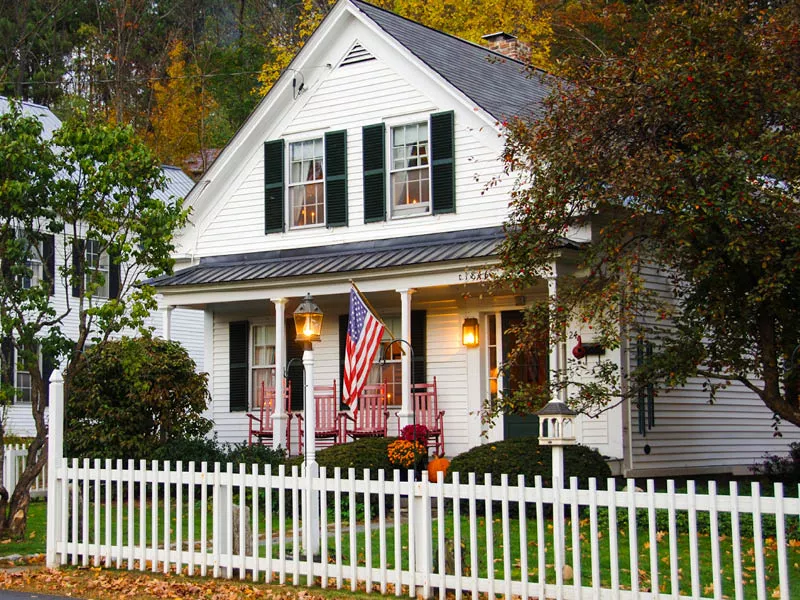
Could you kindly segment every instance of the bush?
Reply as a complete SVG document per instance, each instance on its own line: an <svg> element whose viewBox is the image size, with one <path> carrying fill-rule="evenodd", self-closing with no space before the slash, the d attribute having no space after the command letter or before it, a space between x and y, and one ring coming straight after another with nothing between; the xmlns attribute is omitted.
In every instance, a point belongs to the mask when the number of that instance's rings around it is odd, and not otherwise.
<svg viewBox="0 0 800 600"><path fill-rule="evenodd" d="M249 466L255 464L261 467L259 470L263 472L263 466L266 465L273 467L272 472L277 472L278 466L285 463L286 459L286 452L282 449L273 449L272 447L261 444L249 445L245 442L237 444L230 444L225 447L223 462L230 462L234 464L233 470L238 473L239 464L245 464ZM248 467L247 472L251 472L253 467Z"/></svg>
<svg viewBox="0 0 800 600"><path fill-rule="evenodd" d="M152 458L161 461L171 461L173 464L182 460L184 469L188 469L188 463L194 460L197 470L202 462L207 462L211 470L215 462L225 462L225 451L215 438L200 437L187 439L182 438L170 440L165 444L157 448L153 453Z"/></svg>
<svg viewBox="0 0 800 600"><path fill-rule="evenodd" d="M350 443L328 447L317 452L316 456L318 465L327 468L330 477L335 467L340 467L342 471L342 476L347 477L348 468L355 468L357 478L362 478L364 469L370 469L373 479L378 469L383 469L388 473L395 469L389 461L388 446L398 438L378 437L374 438L364 438ZM288 468L293 464L302 464L303 460L301 456L299 459L292 459L286 463Z"/></svg>
<svg viewBox="0 0 800 600"><path fill-rule="evenodd" d="M492 484L500 484L500 474L509 474L509 484L516 484L516 475L521 474L525 476L526 485L533 485L535 475L541 475L545 485L552 485L552 453L549 447L539 445L537 438L521 438L485 444L474 448L453 458L450 465L447 481L452 481L452 473L457 472L461 474L461 483L466 482L466 473L475 472L477 483L483 483L485 473L491 473ZM582 445L565 446L565 474L567 478L577 476L582 486L586 486L590 477L597 477L599 486L604 486L606 478L611 476L610 469L598 452Z"/></svg>
<svg viewBox="0 0 800 600"><path fill-rule="evenodd" d="M800 442L795 442L789 445L789 452L788 456L767 455L765 461L760 464L754 465L751 469L754 474L767 478L770 482L780 482L793 485L800 484Z"/></svg>
<svg viewBox="0 0 800 600"><path fill-rule="evenodd" d="M194 362L178 343L153 338L124 338L106 342L87 350L76 364L65 406L65 450L68 457L139 459L151 459L157 449L171 441L201 438L211 429L212 423L201 415L208 402L207 375L196 373Z"/></svg>

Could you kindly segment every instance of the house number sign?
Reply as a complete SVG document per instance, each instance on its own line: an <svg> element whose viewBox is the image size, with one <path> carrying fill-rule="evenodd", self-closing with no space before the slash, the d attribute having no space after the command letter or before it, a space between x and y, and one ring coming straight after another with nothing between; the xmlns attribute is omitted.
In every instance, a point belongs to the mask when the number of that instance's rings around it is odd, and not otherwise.
<svg viewBox="0 0 800 600"><path fill-rule="evenodd" d="M496 274L496 271L492 269L466 269L461 273L459 273L459 281L469 282L486 281L494 278Z"/></svg>

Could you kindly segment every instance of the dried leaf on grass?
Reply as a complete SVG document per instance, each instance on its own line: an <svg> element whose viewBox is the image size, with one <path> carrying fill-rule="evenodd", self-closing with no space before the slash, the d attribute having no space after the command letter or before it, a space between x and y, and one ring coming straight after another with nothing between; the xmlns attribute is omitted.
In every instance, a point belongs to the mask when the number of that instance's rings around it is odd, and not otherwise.
<svg viewBox="0 0 800 600"><path fill-rule="evenodd" d="M96 568L80 568L59 570L37 569L14 572L0 572L0 589L11 589L92 598L96 600L150 600L154 599L255 600L315 600L328 598L331 594L319 595L307 590L276 585L258 585L221 580L211 580L110 571Z"/></svg>

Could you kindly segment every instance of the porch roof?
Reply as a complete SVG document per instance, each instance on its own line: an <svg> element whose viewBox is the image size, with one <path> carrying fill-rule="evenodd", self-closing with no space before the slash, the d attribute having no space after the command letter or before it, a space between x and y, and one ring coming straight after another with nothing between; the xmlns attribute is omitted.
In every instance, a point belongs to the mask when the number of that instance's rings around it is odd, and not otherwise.
<svg viewBox="0 0 800 600"><path fill-rule="evenodd" d="M306 248L295 248L264 252L206 257L201 259L199 264L179 271L172 275L154 279L149 282L158 287L218 284L325 274L342 273L470 259L489 258L495 256L498 245L504 236L502 226L482 229L374 240Z"/></svg>

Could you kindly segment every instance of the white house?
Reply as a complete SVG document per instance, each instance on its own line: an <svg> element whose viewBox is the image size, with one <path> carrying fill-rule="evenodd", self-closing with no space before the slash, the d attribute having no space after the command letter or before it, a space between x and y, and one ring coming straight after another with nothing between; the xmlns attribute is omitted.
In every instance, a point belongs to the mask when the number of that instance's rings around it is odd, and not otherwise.
<svg viewBox="0 0 800 600"><path fill-rule="evenodd" d="M321 341L315 344L314 383L340 382L351 279L357 285L394 333L413 347L413 354L389 351L386 365L376 361L372 376L389 384L393 431L410 419L409 384L437 379L440 407L445 410L446 453L451 456L489 440L536 434L536 417L508 415L487 431L478 415L484 400L509 387L499 369L514 341L506 331L528 301L553 293L557 281L545 281L521 294L491 292L485 281L497 263L496 251L514 180L502 172L503 119L537 110L548 91L543 74L526 72L523 64L482 47L423 26L359 0L340 0L186 200L193 209L192 223L177 236L179 268L175 275L155 281L166 306L202 310L205 318L205 366L210 375L215 429L222 441L241 441L248 436L247 412L254 403L259 382L274 381L280 397L284 367L300 354L288 317L308 292L325 313ZM598 449L627 474L742 470L768 451L784 451L786 441L772 438L771 414L742 387L730 387L710 406L698 382L659 399L640 426L639 403L620 405L593 419L578 419L578 440ZM516 371L529 380L548 376L549 353L546 348ZM590 241L591 232L580 232L565 241L556 272L572 269L575 244ZM462 323L475 317L480 326L478 347L462 345ZM635 357L635 349L625 347L605 355L626 367ZM291 369L293 409L302 407L302 389ZM591 331L580 331L585 342L591 340Z"/></svg>
<svg viewBox="0 0 800 600"><path fill-rule="evenodd" d="M19 392L12 405L2 407L6 434L26 436L35 434L30 405L30 374L15 367L17 361L9 356L8 361L12 368L9 376ZM65 313L72 290L65 288L64 278L55 276L60 266L72 258L64 248L71 248L71 241L58 239L50 235L43 243L50 247L41 253L48 258L42 263L32 263L35 278L48 277L54 282L51 298L58 314ZM199 370L203 370L203 317L196 311L180 310L171 315L171 337L183 344L197 364ZM164 166L164 171L168 181L167 189L159 192L159 197L164 200L186 196L195 183L178 168ZM49 139L62 123L47 107L26 102L22 102L23 114L36 116L43 123L43 135ZM106 257L101 256L98 262L100 267L108 270L106 289L96 295L102 300L103 294L113 297L120 286L120 269L126 267L113 265ZM66 334L78 335L78 316L74 310L65 317L63 328ZM149 317L155 335L161 335L163 319L160 314ZM8 99L0 96L0 115L9 109ZM3 344L3 352L14 353L13 346ZM53 366L42 365L43 372L48 375Z"/></svg>

